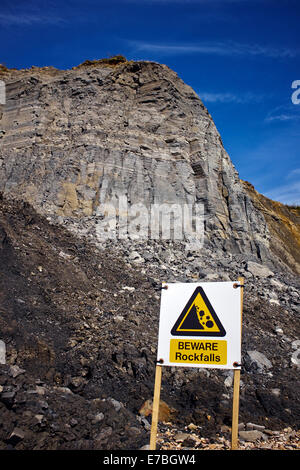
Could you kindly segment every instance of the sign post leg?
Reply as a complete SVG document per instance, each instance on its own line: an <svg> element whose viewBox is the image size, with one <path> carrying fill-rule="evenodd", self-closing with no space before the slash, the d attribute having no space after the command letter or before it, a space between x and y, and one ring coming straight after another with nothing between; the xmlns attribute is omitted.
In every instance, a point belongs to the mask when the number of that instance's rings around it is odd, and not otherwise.
<svg viewBox="0 0 300 470"><path fill-rule="evenodd" d="M234 369L234 382L233 397L232 420L231 448L232 450L236 450L238 447L238 431L239 409L239 401L240 379L240 369ZM244 278L239 276L238 280L240 284L241 288L240 304L241 326L241 334L242 330L243 306L243 294Z"/></svg>
<svg viewBox="0 0 300 470"><path fill-rule="evenodd" d="M162 370L162 366L158 365L156 365L155 379L154 392L152 412L151 434L150 435L150 450L155 450L156 448L157 426L158 422L159 408L160 398L161 382Z"/></svg>
<svg viewBox="0 0 300 470"><path fill-rule="evenodd" d="M231 445L231 449L235 451L238 447L238 429L239 407L239 399L240 377L240 369L236 369L235 371L234 369L234 381L233 398L232 419L232 426Z"/></svg>

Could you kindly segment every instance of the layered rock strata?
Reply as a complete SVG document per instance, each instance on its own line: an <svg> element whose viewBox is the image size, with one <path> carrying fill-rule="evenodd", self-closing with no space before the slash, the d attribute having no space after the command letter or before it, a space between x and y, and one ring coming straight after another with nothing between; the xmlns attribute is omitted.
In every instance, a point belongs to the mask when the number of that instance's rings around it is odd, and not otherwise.
<svg viewBox="0 0 300 470"><path fill-rule="evenodd" d="M105 216L105 203L114 204L120 225L128 208L135 206L134 216L140 215L136 205L146 207L148 212L145 238L151 237L151 207L162 204L177 205L176 207L203 208L202 226L204 230L204 237L194 233L193 220L184 226L183 234L193 233L199 251L203 246L228 253L248 255L263 262L273 262L274 256L269 250L269 230L263 214L253 203L226 151L211 116L196 93L166 66L151 62L132 62L122 61L112 64L105 64L100 61L63 71L48 67L17 71L2 69L0 78L6 83L6 103L0 111L0 189L3 193L29 202L41 213L65 223L79 234L88 234L98 242ZM183 219L174 217L174 231ZM120 207L121 198L128 204Z"/></svg>

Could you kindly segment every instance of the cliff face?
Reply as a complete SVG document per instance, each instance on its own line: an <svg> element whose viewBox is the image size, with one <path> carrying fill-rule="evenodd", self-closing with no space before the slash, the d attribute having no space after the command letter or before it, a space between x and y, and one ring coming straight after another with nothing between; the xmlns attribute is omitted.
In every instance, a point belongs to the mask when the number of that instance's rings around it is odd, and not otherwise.
<svg viewBox="0 0 300 470"><path fill-rule="evenodd" d="M291 268L295 272L300 274L300 215L298 211L294 210L279 202L271 200L257 192L253 186L247 182L242 182L245 188L250 196L254 206L258 210L262 213L267 224L270 235L270 250Z"/></svg>
<svg viewBox="0 0 300 470"><path fill-rule="evenodd" d="M29 202L41 213L67 223L79 234L88 234L97 241L96 230L102 220L99 214L104 203L117 201L123 195L130 205L141 203L148 208L154 204L204 205L205 246L224 253L248 255L269 263L275 258L270 252L270 233L263 213L239 179L237 172L224 148L219 134L208 111L194 91L166 66L155 63L117 61L111 64L95 61L63 72L52 68L21 70L2 70L1 77L6 82L7 100L0 114L1 143L0 154L0 189L3 193Z"/></svg>
<svg viewBox="0 0 300 470"><path fill-rule="evenodd" d="M7 101L1 118L0 190L28 201L39 211L45 214L71 218L78 227L93 232L97 212L103 203L125 195L129 204L142 203L148 207L152 203L204 204L206 244L235 253L249 253L266 259L269 235L263 215L255 209L232 164L210 115L195 92L166 66L148 62L126 62L111 66L100 63L85 65L64 72L49 68L2 72L2 79L6 81Z"/></svg>

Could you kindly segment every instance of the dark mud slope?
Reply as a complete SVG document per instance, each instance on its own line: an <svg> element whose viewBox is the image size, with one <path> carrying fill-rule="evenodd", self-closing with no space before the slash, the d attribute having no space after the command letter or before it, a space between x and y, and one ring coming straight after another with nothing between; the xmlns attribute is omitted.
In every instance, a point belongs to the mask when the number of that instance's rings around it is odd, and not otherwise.
<svg viewBox="0 0 300 470"><path fill-rule="evenodd" d="M0 205L0 338L6 345L6 365L0 365L0 449L137 449L149 441L149 427L137 413L144 401L152 397L159 311L159 291L155 290L153 279L161 279L159 270L142 274L139 267L130 267L117 252L100 251L36 214L28 204L6 201L1 195ZM284 311L278 306L259 300L246 287L244 321L244 367L241 390L241 420L267 423L269 428L281 428L288 424L296 428L299 423L299 400L297 390L297 367L290 359L293 352L292 344L299 333L294 312ZM172 420L185 423L195 422L206 436L215 434L223 423L230 424L232 391L229 372L181 369L164 370L162 397L175 411ZM247 351L261 351L271 360L271 366L265 367L248 355ZM278 336L274 329L284 324L284 336Z"/></svg>

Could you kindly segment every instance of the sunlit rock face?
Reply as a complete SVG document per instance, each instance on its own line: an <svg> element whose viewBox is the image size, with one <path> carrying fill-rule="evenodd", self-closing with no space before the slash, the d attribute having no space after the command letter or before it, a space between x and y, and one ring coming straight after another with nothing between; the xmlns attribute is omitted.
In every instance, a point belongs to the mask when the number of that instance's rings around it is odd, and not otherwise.
<svg viewBox="0 0 300 470"><path fill-rule="evenodd" d="M146 221L149 225L148 236L151 236L151 206L165 204L176 204L183 212L174 215L174 226L182 223L184 208L202 208L204 236L197 235L200 250L205 246L229 253L249 254L263 260L268 259L269 233L263 214L253 206L252 202L223 146L220 136L209 113L196 93L166 66L151 62L123 62L112 65L100 63L79 66L65 72L48 67L25 70L4 70L0 78L6 83L6 104L0 108L0 190L7 194L30 202L38 211L67 224L78 233L87 233L97 241L106 204L114 205L120 228L125 214L134 205L132 216L142 215L137 210L137 204L146 209ZM195 227L186 222L184 232L195 232Z"/></svg>

